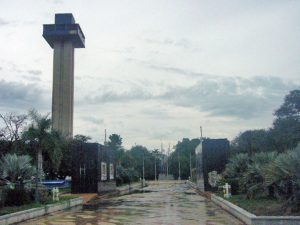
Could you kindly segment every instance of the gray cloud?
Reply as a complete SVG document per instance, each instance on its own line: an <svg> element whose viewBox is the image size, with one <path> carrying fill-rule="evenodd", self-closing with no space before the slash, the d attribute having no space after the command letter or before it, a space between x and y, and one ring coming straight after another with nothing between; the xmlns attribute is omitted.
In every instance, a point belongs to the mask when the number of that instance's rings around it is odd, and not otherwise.
<svg viewBox="0 0 300 225"><path fill-rule="evenodd" d="M109 103L118 102L127 102L132 100L136 100L149 99L153 97L151 94L144 90L143 89L131 88L131 90L122 92L117 92L114 90L105 90L100 94L98 94L94 96L86 96L83 100L83 102L87 102L91 104Z"/></svg>
<svg viewBox="0 0 300 225"><path fill-rule="evenodd" d="M289 91L298 87L297 85L287 82L285 82L281 79L276 77L258 76L250 78L211 76L205 76L199 73L198 78L193 85L184 87L180 86L164 86L165 92L161 94L155 94L148 90L145 85L135 86L128 90L123 92L112 90L107 90L94 96L91 95L83 100L90 104L112 103L154 100L173 105L197 109L198 111L208 113L213 116L226 116L243 119L249 119L261 116L263 114L269 113L271 117L273 111L282 103L284 97ZM156 117L158 112L146 113L147 117L154 113ZM184 73L184 70L177 70Z"/></svg>
<svg viewBox="0 0 300 225"><path fill-rule="evenodd" d="M9 22L1 18L0 19L0 26L4 26L9 24Z"/></svg>
<svg viewBox="0 0 300 225"><path fill-rule="evenodd" d="M214 75L209 75L202 73L192 71L176 67L166 65L158 64L153 64L153 63L149 61L145 61L133 58L125 58L126 62L132 62L137 64L148 68L154 70L171 73L172 74L176 74L193 77L206 76L212 76Z"/></svg>
<svg viewBox="0 0 300 225"><path fill-rule="evenodd" d="M26 85L18 82L9 82L1 79L0 84L0 107L5 108L10 108L27 110L31 108L42 109L47 108L50 103L49 96L46 96L44 92L34 84L30 84Z"/></svg>
<svg viewBox="0 0 300 225"><path fill-rule="evenodd" d="M41 78L34 75L33 76L27 75L23 75L22 77L26 80L30 81L34 81L32 82L37 81L41 81Z"/></svg>
<svg viewBox="0 0 300 225"><path fill-rule="evenodd" d="M154 139L170 139L175 136L189 136L190 134L190 130L186 128L178 127L170 127L167 129L162 130L158 131L153 131L152 129L150 134L149 132L149 136Z"/></svg>
<svg viewBox="0 0 300 225"><path fill-rule="evenodd" d="M27 70L28 73L33 75L38 76L42 74L42 71L38 70Z"/></svg>
<svg viewBox="0 0 300 225"><path fill-rule="evenodd" d="M196 43L194 43L191 41L185 38L178 39L176 40L172 38L158 39L154 39L146 38L145 41L150 44L154 44L161 45L169 46L178 47L195 51L199 51L200 50L197 46Z"/></svg>
<svg viewBox="0 0 300 225"><path fill-rule="evenodd" d="M162 98L172 102L173 104L188 107L192 107L215 116L229 116L244 119L248 119L261 116L260 115L273 110L280 105L284 96L291 90L298 87L296 85L284 82L280 79L275 77L268 77L258 76L249 79L234 77L230 77L224 78L222 77L210 79L208 78L199 80L195 85L187 88L173 88L163 95Z"/></svg>
<svg viewBox="0 0 300 225"><path fill-rule="evenodd" d="M85 121L90 122L90 123L99 125L104 123L104 120L102 119L91 116L84 116L80 118L83 119Z"/></svg>
<svg viewBox="0 0 300 225"><path fill-rule="evenodd" d="M172 73L183 75L187 76L186 75L194 77L205 76L205 74L194 72L178 68L174 67L165 66L161 65L150 64L146 64L147 67L151 69L167 72Z"/></svg>

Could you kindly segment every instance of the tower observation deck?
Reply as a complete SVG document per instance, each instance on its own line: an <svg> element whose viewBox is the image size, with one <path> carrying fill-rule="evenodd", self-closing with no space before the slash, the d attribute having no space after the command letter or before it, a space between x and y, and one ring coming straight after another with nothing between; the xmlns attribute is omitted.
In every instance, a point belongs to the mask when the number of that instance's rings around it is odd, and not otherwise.
<svg viewBox="0 0 300 225"><path fill-rule="evenodd" d="M73 113L74 91L74 48L85 48L85 37L81 29L79 24L75 23L75 19L71 13L64 14L55 14L55 24L43 24L43 36L50 46L54 51L53 64L53 80L52 103L52 123L53 129L61 132L66 137L72 137L73 133Z"/></svg>

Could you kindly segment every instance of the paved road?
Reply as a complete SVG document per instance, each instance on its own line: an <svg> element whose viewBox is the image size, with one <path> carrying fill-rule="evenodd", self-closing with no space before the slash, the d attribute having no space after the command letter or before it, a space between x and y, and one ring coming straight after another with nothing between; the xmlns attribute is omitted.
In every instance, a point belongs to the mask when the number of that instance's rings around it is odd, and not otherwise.
<svg viewBox="0 0 300 225"><path fill-rule="evenodd" d="M57 224L61 225L78 224L101 224L105 225L112 224L144 224L148 225L153 224L166 224L170 225L177 224L191 225L195 224L212 225L221 225L225 224L232 225L242 225L242 223L206 199L198 195L184 183L163 182L152 183L145 189L146 193L139 193L104 199L101 200L98 205L91 208L87 208L61 212L24 223L29 225L38 224Z"/></svg>

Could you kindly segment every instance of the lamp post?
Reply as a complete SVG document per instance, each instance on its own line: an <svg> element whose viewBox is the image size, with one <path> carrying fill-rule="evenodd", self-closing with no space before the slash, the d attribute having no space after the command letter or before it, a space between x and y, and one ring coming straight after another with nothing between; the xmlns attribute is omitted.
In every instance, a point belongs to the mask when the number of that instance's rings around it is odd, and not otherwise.
<svg viewBox="0 0 300 225"><path fill-rule="evenodd" d="M156 166L156 154L155 156L155 181L157 181L157 177Z"/></svg>
<svg viewBox="0 0 300 225"><path fill-rule="evenodd" d="M145 172L144 168L145 170L144 165L144 154L143 152L143 156L142 169L142 189L144 186L144 180L145 178L144 177L144 172Z"/></svg>
<svg viewBox="0 0 300 225"><path fill-rule="evenodd" d="M153 156L154 154L154 158L155 166L154 164L155 168L154 166L155 172L155 181L157 181L157 170L156 157L157 153L156 152L152 152Z"/></svg>
<svg viewBox="0 0 300 225"><path fill-rule="evenodd" d="M179 152L178 154L178 174L179 172L178 180L181 180L181 170L180 165L181 167L180 163Z"/></svg>
<svg viewBox="0 0 300 225"><path fill-rule="evenodd" d="M39 203L39 199L38 184L40 180L40 175L41 171L40 170L40 166L41 166L39 162L40 160L40 158L37 147L38 145L38 138L34 138L33 140L27 140L26 139L25 144L29 144L36 153L36 169L35 186L35 202L38 203Z"/></svg>
<svg viewBox="0 0 300 225"><path fill-rule="evenodd" d="M191 155L191 151L189 155L189 159L190 173L190 180L192 180L192 164Z"/></svg>

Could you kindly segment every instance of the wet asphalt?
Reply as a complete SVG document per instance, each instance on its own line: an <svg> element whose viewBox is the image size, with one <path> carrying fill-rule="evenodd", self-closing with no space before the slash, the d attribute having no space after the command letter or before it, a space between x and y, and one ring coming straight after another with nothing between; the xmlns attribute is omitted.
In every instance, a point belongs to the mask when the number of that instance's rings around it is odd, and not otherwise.
<svg viewBox="0 0 300 225"><path fill-rule="evenodd" d="M149 186L144 188L144 192L115 197L105 198L96 201L94 205L86 207L79 207L64 211L54 213L37 219L26 221L21 225L71 225L75 224L90 225L94 224L101 225L110 225L115 224L119 225L128 224L142 224L149 225L153 224L180 225L192 225L196 224L211 225L240 225L244 224L216 205L209 200L199 195L184 182L181 183L169 181L167 182L151 182Z"/></svg>

